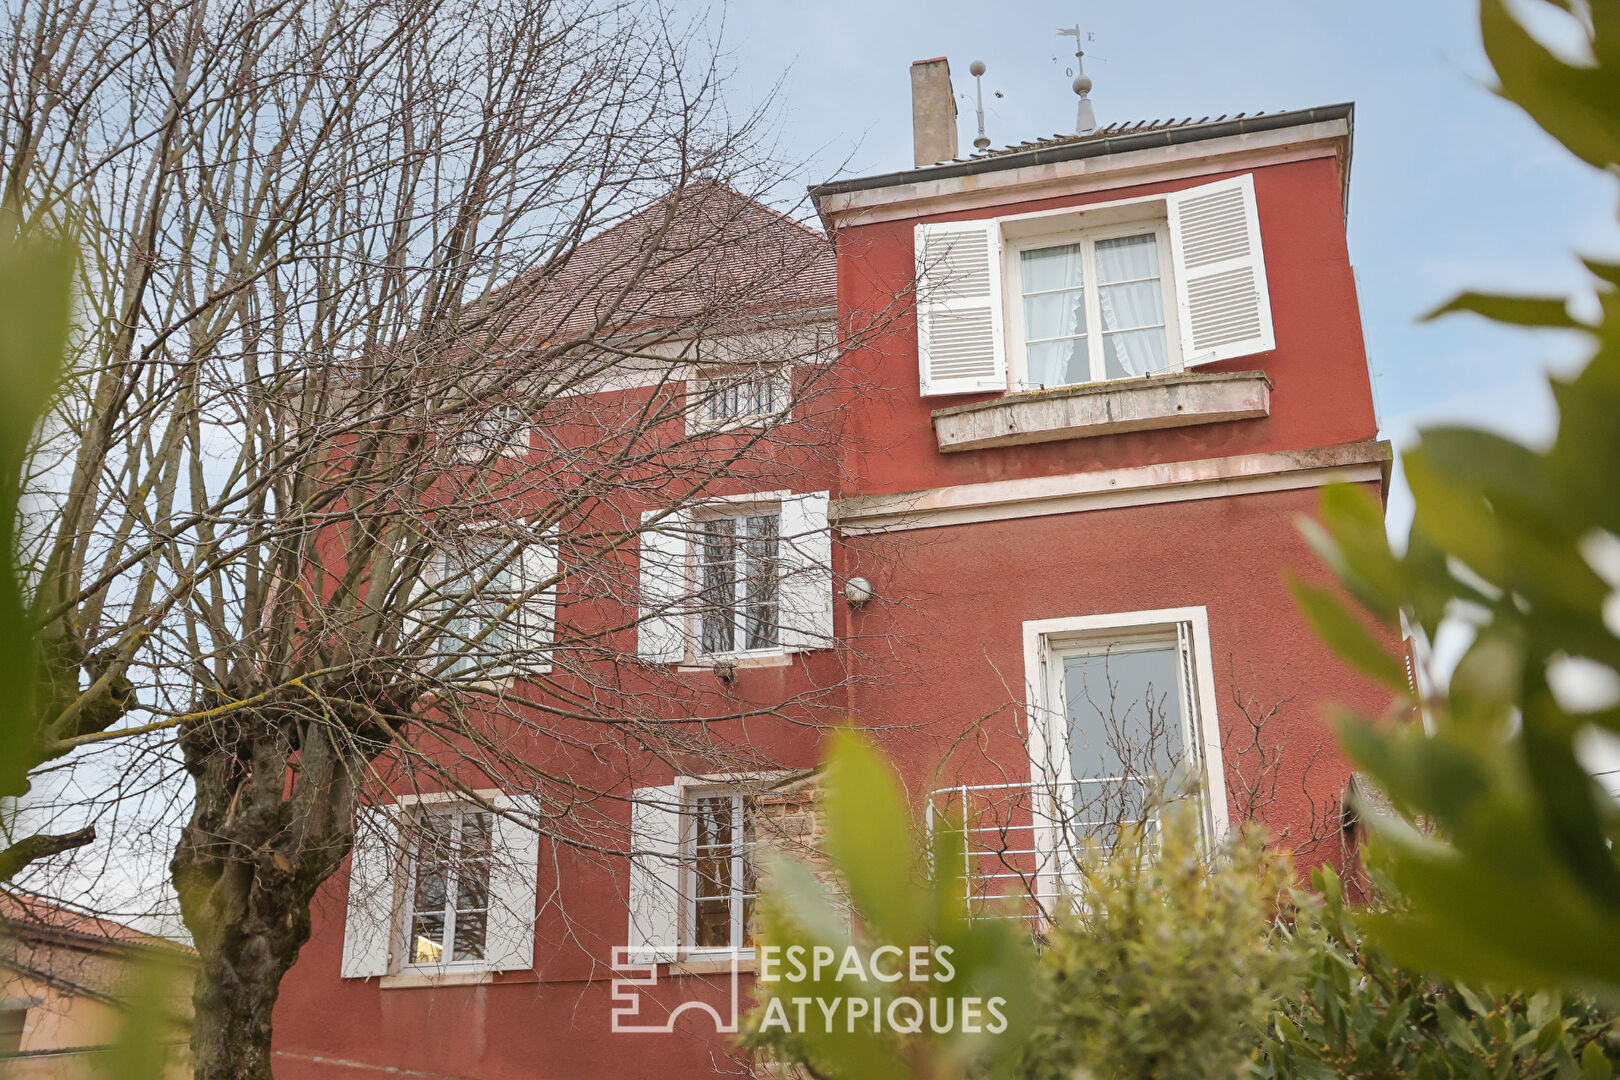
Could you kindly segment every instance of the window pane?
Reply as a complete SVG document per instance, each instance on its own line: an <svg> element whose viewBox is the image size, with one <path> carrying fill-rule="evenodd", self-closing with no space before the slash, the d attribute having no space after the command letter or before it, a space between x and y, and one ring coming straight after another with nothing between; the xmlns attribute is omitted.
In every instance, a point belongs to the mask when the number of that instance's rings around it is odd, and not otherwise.
<svg viewBox="0 0 1620 1080"><path fill-rule="evenodd" d="M1029 385L1038 387L1059 386L1091 381L1089 357L1085 337L1026 346Z"/></svg>
<svg viewBox="0 0 1620 1080"><path fill-rule="evenodd" d="M1026 251L1021 254L1021 272L1022 290L1025 294L1062 289L1076 289L1084 284L1080 244L1069 244Z"/></svg>
<svg viewBox="0 0 1620 1080"><path fill-rule="evenodd" d="M1107 379L1122 378L1164 373L1171 370L1164 328L1160 328L1104 334L1103 341Z"/></svg>
<svg viewBox="0 0 1620 1080"><path fill-rule="evenodd" d="M1095 247L1098 281L1101 285L1146 279L1158 279L1159 273L1156 237L1152 233L1096 241Z"/></svg>
<svg viewBox="0 0 1620 1080"><path fill-rule="evenodd" d="M411 934L411 964L436 964L442 962L445 921L443 914L426 914L418 913L413 919Z"/></svg>
<svg viewBox="0 0 1620 1080"><path fill-rule="evenodd" d="M1102 327L1105 331L1126 330L1164 326L1163 294L1160 285L1156 280L1100 287L1099 299Z"/></svg>
<svg viewBox="0 0 1620 1080"><path fill-rule="evenodd" d="M778 527L779 519L775 514L746 518L745 569L746 576L745 649L773 648L779 642L778 585L780 576Z"/></svg>
<svg viewBox="0 0 1620 1080"><path fill-rule="evenodd" d="M1167 780L1183 752L1182 726L1183 708L1178 675L1179 655L1174 646L1132 651L1119 650L1064 658L1064 679L1070 759L1075 784L1073 821L1107 837L1115 824L1142 819L1146 797Z"/></svg>
<svg viewBox="0 0 1620 1080"><path fill-rule="evenodd" d="M457 961L484 959L487 917L483 911L478 912L457 912L455 923L452 959Z"/></svg>
<svg viewBox="0 0 1620 1080"><path fill-rule="evenodd" d="M1024 296L1025 330L1025 342L1086 334L1084 293L1076 290Z"/></svg>
<svg viewBox="0 0 1620 1080"><path fill-rule="evenodd" d="M699 900L696 911L694 945L699 948L716 947L727 947L731 946L731 908L729 899Z"/></svg>
<svg viewBox="0 0 1620 1080"><path fill-rule="evenodd" d="M735 521L731 519L713 519L702 523L701 544L702 556L701 579L701 639L703 651L709 653L729 652L735 649L736 597L736 558Z"/></svg>
<svg viewBox="0 0 1620 1080"><path fill-rule="evenodd" d="M732 798L728 795L702 797L696 801L694 811L694 841L697 851L701 854L721 849L729 852L732 840Z"/></svg>
<svg viewBox="0 0 1620 1080"><path fill-rule="evenodd" d="M445 908L447 899L447 872L451 857L450 832L454 818L445 814L428 814L419 821L415 864L416 879L413 897L413 911L441 911Z"/></svg>

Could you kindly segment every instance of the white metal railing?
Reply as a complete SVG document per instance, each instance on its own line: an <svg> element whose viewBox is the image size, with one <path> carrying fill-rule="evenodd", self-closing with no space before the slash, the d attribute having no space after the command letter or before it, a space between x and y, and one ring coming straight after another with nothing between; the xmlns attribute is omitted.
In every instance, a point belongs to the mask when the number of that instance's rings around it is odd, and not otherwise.
<svg viewBox="0 0 1620 1080"><path fill-rule="evenodd" d="M947 827L961 836L970 915L975 917L1049 919L1064 896L1076 893L1079 867L1091 841L1106 850L1125 826L1145 826L1150 832L1158 827L1158 814L1152 811L1155 781L1138 775L1044 783L959 785L932 790L925 815L930 834Z"/></svg>

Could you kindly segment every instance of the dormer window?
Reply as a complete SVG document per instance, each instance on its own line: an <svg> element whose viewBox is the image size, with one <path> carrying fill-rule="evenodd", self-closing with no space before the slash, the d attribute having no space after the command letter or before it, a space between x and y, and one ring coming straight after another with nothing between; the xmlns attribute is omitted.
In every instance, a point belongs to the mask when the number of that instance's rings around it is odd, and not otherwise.
<svg viewBox="0 0 1620 1080"><path fill-rule="evenodd" d="M1252 175L1245 175L1163 194L996 218L921 224L916 227L918 339L921 393L932 396L1064 386L1162 374L1269 351L1275 347Z"/></svg>

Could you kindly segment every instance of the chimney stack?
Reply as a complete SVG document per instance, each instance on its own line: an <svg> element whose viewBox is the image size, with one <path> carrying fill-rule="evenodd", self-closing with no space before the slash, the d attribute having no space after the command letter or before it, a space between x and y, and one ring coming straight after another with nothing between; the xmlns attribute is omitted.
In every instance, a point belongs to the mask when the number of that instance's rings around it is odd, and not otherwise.
<svg viewBox="0 0 1620 1080"><path fill-rule="evenodd" d="M947 58L916 61L911 66L915 165L922 166L955 158L958 152L957 131L957 112Z"/></svg>

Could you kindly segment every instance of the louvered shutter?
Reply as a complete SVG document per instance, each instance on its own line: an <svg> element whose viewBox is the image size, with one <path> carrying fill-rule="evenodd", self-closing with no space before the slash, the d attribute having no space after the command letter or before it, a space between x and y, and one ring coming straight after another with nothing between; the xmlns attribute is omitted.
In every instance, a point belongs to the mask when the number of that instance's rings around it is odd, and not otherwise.
<svg viewBox="0 0 1620 1080"><path fill-rule="evenodd" d="M518 586L527 597L516 613L515 643L526 658L525 669L536 674L551 671L550 647L555 643L556 586L552 583L542 591L528 595L531 590L552 581L556 576L558 565L556 535L553 531L527 546L519 556Z"/></svg>
<svg viewBox="0 0 1620 1080"><path fill-rule="evenodd" d="M681 866L679 861L681 842L680 790L676 785L635 789L632 800L630 837L631 851L628 882L629 920L627 944L633 961L643 963L675 961L680 943Z"/></svg>
<svg viewBox="0 0 1620 1080"><path fill-rule="evenodd" d="M388 974L391 948L396 936L395 913L396 909L400 844L400 811L397 805L360 807L357 812L357 828L351 856L349 884L340 972L341 978L361 978Z"/></svg>
<svg viewBox="0 0 1620 1080"><path fill-rule="evenodd" d="M781 643L786 650L826 649L833 644L833 581L831 563L831 537L828 525L829 492L818 492L788 497L782 501L779 528L779 557L781 572L779 592Z"/></svg>
<svg viewBox="0 0 1620 1080"><path fill-rule="evenodd" d="M533 826L537 823L538 800L525 796L499 796L492 801L496 809L515 813L516 819L496 815L493 827L493 855L490 868L489 901L486 929L486 961L492 970L525 970L533 968L539 857L539 835Z"/></svg>
<svg viewBox="0 0 1620 1080"><path fill-rule="evenodd" d="M690 518L683 512L672 513L656 525L647 524L660 512L648 511L642 515L644 530L640 536L638 655L645 660L661 663L678 663L687 657L691 593L688 565Z"/></svg>
<svg viewBox="0 0 1620 1080"><path fill-rule="evenodd" d="M1171 245L1175 262L1177 300L1183 356L1187 367L1270 351L1275 345L1252 174L1174 192L1167 197Z"/></svg>
<svg viewBox="0 0 1620 1080"><path fill-rule="evenodd" d="M979 221L915 226L918 345L922 396L933 396L1006 389L1007 381L1002 312L1001 238L998 221Z"/></svg>

